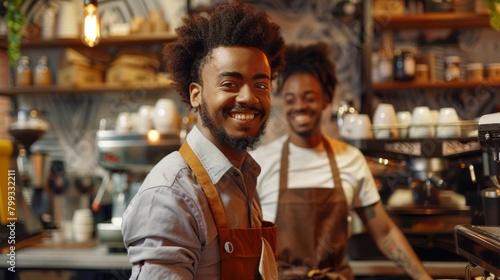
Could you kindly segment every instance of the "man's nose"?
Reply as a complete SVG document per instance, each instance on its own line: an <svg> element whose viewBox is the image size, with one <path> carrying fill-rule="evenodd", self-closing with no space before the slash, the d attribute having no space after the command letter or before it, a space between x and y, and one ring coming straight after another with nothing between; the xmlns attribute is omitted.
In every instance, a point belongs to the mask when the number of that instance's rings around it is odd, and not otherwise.
<svg viewBox="0 0 500 280"><path fill-rule="evenodd" d="M259 101L254 92L249 86L243 86L240 90L236 99L237 102L245 103L251 105L257 104Z"/></svg>

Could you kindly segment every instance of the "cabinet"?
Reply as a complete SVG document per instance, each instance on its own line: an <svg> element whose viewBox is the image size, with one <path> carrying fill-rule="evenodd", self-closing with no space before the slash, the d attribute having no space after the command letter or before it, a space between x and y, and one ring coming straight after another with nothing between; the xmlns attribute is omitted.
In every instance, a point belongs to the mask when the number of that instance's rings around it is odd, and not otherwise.
<svg viewBox="0 0 500 280"><path fill-rule="evenodd" d="M386 13L382 15L377 15L373 14L373 2L377 0L371 1L366 1L364 8L365 36L367 38L363 54L363 79L366 92L366 99L364 102L364 110L370 115L373 111L373 106L372 101L376 93L399 93L404 94L405 91L412 90L418 90L425 91L429 90L438 91L444 91L458 89L473 89L478 87L482 87L492 90L500 87L500 81L467 81L463 80L450 82L437 78L428 82L400 81L396 81L390 80L381 82L372 80L372 54L380 49L374 47L375 38L381 38L380 46L393 47L393 34L407 30L427 31L441 29L451 29L462 30L472 28L489 28L489 14L486 12L453 12L433 13L427 12L420 14L402 14L404 15ZM439 57L440 62L445 57Z"/></svg>
<svg viewBox="0 0 500 280"><path fill-rule="evenodd" d="M20 94L55 93L61 94L70 93L92 93L125 91L137 89L137 85L128 85L112 86L103 84L97 85L75 86L60 86L56 85L46 86L5 87L0 89L0 95L15 96ZM137 34L125 36L102 38L100 44L95 48L118 48L137 45L144 46L160 45L175 40L175 35L172 33L152 33L144 35ZM27 41L22 44L22 51L43 50L50 50L69 47L84 47L80 40L75 38L75 39L32 40ZM155 84L141 85L146 90L165 90L171 88L169 83ZM7 43L4 41L0 44L0 48L7 49Z"/></svg>

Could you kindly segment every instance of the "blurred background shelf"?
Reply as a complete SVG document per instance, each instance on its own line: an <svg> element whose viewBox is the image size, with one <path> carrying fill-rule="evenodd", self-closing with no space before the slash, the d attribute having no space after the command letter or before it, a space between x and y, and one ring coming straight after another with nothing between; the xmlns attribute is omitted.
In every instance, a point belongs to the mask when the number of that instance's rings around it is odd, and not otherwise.
<svg viewBox="0 0 500 280"><path fill-rule="evenodd" d="M373 18L374 24L376 29L408 29L413 28L418 29L453 28L462 28L485 27L489 26L489 13L477 13L455 12L453 13L432 13L395 15L390 14L386 15L375 15Z"/></svg>
<svg viewBox="0 0 500 280"><path fill-rule="evenodd" d="M125 91L164 91L172 88L171 84L154 84L132 85L109 85L103 84L101 85L75 86L59 86L55 85L47 86L33 86L0 88L0 95L9 96L16 96L22 94L63 94L86 93L118 92Z"/></svg>
<svg viewBox="0 0 500 280"><path fill-rule="evenodd" d="M154 44L158 44L170 42L176 39L176 34L168 32L170 33L157 33L137 34L133 34L125 36L117 36L101 38L101 40L98 47L103 46L144 44L142 45ZM24 39L21 48L43 48L66 47L85 47L80 39L81 38L58 38L49 40L35 39ZM0 41L0 47L7 48L7 41L4 36Z"/></svg>
<svg viewBox="0 0 500 280"><path fill-rule="evenodd" d="M500 87L500 81L483 81L439 81L422 83L410 81L411 82L399 82L395 81L376 83L371 84L374 91L378 91L382 90L387 91L394 90L417 89L443 89L466 88L475 88L479 87L488 88Z"/></svg>

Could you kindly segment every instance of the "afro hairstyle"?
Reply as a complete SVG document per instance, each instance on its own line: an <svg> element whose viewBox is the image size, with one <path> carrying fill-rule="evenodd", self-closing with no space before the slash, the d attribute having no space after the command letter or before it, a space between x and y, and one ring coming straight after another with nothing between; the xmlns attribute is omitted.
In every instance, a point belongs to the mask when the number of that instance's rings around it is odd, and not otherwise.
<svg viewBox="0 0 500 280"><path fill-rule="evenodd" d="M276 76L276 73L284 67L285 44L278 25L270 21L266 13L258 10L252 5L234 1L230 1L215 6L208 16L197 14L183 18L184 24L176 29L177 37L175 41L166 44L163 50L163 58L166 62L167 69L174 83L175 88L181 96L181 101L187 104L191 109L189 86L193 81L202 84L200 76L201 68L206 61L212 50L221 46L243 46L254 47L264 52L269 62L273 80Z"/></svg>
<svg viewBox="0 0 500 280"><path fill-rule="evenodd" d="M286 65L285 69L279 73L278 84L278 94L282 92L283 85L290 76L299 73L305 73L313 76L320 82L324 94L328 96L330 102L332 101L337 81L335 70L335 66L329 56L329 49L326 43L321 42L311 45L304 46L294 45L290 45L286 46L286 56L285 54Z"/></svg>

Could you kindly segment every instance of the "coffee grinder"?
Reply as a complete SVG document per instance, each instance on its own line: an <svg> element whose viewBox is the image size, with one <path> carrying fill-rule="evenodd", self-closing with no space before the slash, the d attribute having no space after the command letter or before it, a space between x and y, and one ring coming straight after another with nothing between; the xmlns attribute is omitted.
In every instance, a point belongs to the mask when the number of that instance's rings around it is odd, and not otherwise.
<svg viewBox="0 0 500 280"><path fill-rule="evenodd" d="M29 206L31 206L31 210L40 217L46 212L48 205L48 201L43 188L48 176L48 158L46 154L42 153L32 153L31 148L32 144L39 140L47 131L49 127L49 123L39 117L39 112L34 109L29 111L19 111L17 115L17 121L9 125L9 132L13 137L17 145L18 154L16 162L21 186L22 186L24 199Z"/></svg>

